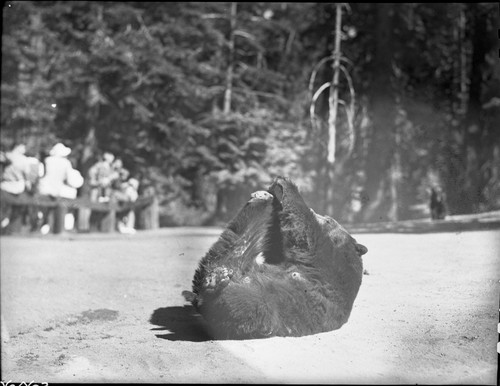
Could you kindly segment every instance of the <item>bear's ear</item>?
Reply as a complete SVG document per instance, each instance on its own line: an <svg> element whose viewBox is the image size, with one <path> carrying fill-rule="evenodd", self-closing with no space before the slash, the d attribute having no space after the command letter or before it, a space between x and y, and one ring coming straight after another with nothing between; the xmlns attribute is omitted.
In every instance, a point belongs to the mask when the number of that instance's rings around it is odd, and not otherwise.
<svg viewBox="0 0 500 386"><path fill-rule="evenodd" d="M182 291L182 296L184 297L186 301L191 302L195 301L197 297L193 292L185 290L186 291Z"/></svg>
<svg viewBox="0 0 500 386"><path fill-rule="evenodd" d="M357 243L356 244L356 250L360 256L365 254L369 251L368 250L364 245Z"/></svg>

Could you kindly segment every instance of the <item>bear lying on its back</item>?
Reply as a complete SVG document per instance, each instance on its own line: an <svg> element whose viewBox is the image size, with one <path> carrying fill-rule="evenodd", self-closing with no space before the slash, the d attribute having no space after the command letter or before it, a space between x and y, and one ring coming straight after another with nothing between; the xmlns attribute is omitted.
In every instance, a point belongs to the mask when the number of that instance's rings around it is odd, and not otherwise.
<svg viewBox="0 0 500 386"><path fill-rule="evenodd" d="M183 294L206 319L215 337L237 339L276 336L300 336L338 329L347 321L360 286L363 272L361 255L367 252L366 247L357 243L334 219L316 214L308 208L294 184L287 179L277 178L267 191L253 192L252 197L229 224L218 240L201 260L193 278L193 292L184 291Z"/></svg>

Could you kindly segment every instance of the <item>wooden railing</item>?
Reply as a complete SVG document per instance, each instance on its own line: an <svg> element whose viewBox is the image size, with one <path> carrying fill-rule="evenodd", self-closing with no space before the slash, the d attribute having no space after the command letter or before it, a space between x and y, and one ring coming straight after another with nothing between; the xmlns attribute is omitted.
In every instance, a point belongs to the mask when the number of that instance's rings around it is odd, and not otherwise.
<svg viewBox="0 0 500 386"><path fill-rule="evenodd" d="M97 230L103 232L114 232L116 228L117 215L123 214L133 210L136 214L136 220L137 228L142 229L154 229L159 228L159 207L158 198L153 195L139 198L136 202L118 203L112 199L108 202L103 203L99 202L93 202L86 198L67 199L63 198L57 198L36 194L32 195L25 193L18 195L11 194L4 191L0 191L0 196L2 207L7 205L18 207L38 208L50 213L52 217L51 229L53 233L58 234L64 231L64 222L66 214L71 211L76 214L75 226L77 231L88 231L92 229L90 222L93 220L97 223Z"/></svg>

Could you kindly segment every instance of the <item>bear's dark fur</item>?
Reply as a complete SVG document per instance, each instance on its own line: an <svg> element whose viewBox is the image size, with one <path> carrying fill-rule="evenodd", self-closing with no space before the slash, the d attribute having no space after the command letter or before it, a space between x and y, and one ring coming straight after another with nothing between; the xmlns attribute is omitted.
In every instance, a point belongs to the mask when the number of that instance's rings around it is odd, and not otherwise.
<svg viewBox="0 0 500 386"><path fill-rule="evenodd" d="M271 336L300 336L338 329L347 321L360 286L363 272L361 255L367 252L367 248L359 244L332 218L316 214L306 205L297 188L290 180L278 177L266 192L256 192L230 223L220 237L200 262L193 279L193 292L184 291L184 295L206 319L215 337L232 339L259 338Z"/></svg>

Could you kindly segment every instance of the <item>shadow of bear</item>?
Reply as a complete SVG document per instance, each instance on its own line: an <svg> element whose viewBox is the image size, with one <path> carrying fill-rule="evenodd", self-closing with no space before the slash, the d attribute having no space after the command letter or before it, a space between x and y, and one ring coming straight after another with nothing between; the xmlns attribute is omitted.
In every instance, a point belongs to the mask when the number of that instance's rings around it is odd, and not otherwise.
<svg viewBox="0 0 500 386"><path fill-rule="evenodd" d="M159 327L150 329L156 331L167 331L163 334L155 334L159 338L174 341L185 341L200 342L207 341L212 339L208 333L206 324L201 315L197 314L193 306L187 305L182 307L178 306L159 308L154 311L150 318L150 323Z"/></svg>

